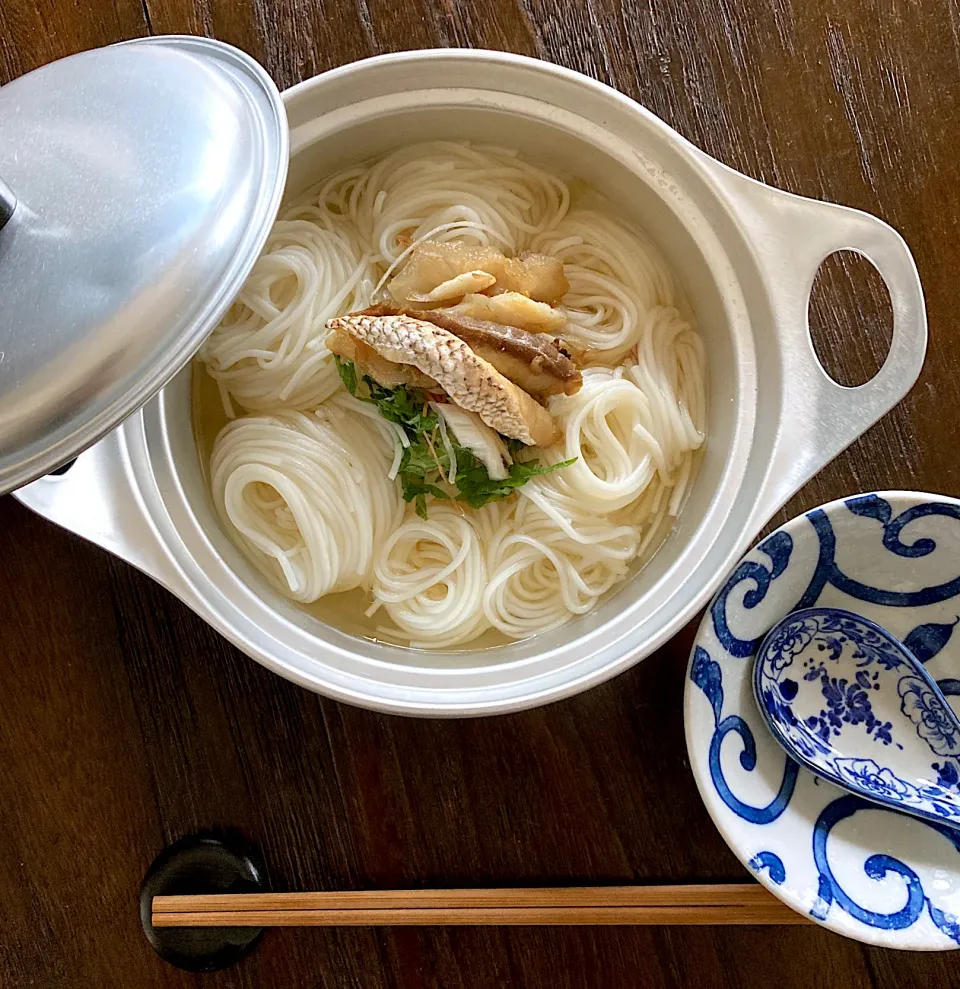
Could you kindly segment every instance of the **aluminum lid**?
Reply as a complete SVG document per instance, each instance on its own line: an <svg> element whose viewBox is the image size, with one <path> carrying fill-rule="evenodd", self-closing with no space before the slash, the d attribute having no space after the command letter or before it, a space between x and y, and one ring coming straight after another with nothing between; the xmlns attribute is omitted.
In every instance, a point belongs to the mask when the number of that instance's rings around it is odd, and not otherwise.
<svg viewBox="0 0 960 989"><path fill-rule="evenodd" d="M5 218L4 201L14 207L0 234L0 494L40 477L76 456L146 402L189 360L235 297L262 248L278 209L288 165L288 129L280 94L261 66L240 51L213 40L188 37L151 38L82 53L45 66L0 88L0 180L0 223Z"/></svg>

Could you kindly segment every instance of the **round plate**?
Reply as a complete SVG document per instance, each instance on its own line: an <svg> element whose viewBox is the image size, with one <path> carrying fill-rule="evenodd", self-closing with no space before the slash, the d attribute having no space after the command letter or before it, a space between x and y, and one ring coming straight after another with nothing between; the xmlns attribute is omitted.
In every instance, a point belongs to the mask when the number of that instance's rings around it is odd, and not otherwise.
<svg viewBox="0 0 960 989"><path fill-rule="evenodd" d="M753 700L752 660L764 634L789 611L819 605L841 607L877 622L909 645L960 712L960 633L952 635L960 622L960 500L914 492L883 492L833 502L790 521L748 552L720 589L700 627L691 656L685 694L685 728L691 767L708 810L727 843L763 884L793 908L838 933L873 944L917 950L945 950L960 947L960 832L940 823L913 819L851 795L792 763L769 733ZM824 719L856 720L868 699L855 695L856 685L841 681L824 688Z"/></svg>

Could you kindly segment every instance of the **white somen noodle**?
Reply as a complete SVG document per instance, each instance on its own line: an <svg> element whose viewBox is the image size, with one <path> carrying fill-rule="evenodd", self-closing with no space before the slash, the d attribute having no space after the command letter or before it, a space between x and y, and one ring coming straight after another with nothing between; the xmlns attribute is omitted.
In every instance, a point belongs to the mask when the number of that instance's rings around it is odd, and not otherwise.
<svg viewBox="0 0 960 989"><path fill-rule="evenodd" d="M695 452L703 443L706 406L703 347L695 328L680 314L671 272L650 240L595 204L579 208L566 183L504 149L437 142L412 146L325 179L284 210L242 292L199 355L219 387L229 422L217 438L211 461L212 494L224 524L239 547L281 592L300 603L359 586L369 595L369 613L381 636L429 649L462 646L492 628L514 639L551 629L591 610L662 537L665 521L677 514L693 476ZM547 404L563 435L553 447L528 451L544 465L575 458L573 465L533 479L508 498L475 510L459 502L430 500L428 522L403 503L397 471L406 435L369 405L346 394L324 340L327 319L369 306L415 245L425 239L495 246L509 255L532 250L562 259L570 288L561 305L569 322L562 335L590 350L579 393L552 397Z"/></svg>
<svg viewBox="0 0 960 989"><path fill-rule="evenodd" d="M396 482L388 477L396 441L388 423L366 414L367 405L342 393L311 414L281 411L269 416L244 417L227 424L218 437L211 461L213 497L220 513L241 547L279 589L295 600L309 603L328 593L370 586L376 556L385 539L398 527L403 515L403 504Z"/></svg>

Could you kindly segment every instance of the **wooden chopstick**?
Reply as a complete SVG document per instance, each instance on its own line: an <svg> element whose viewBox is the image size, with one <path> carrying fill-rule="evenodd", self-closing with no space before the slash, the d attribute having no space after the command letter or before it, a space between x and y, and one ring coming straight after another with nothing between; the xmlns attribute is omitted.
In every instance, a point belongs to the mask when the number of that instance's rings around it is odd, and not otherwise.
<svg viewBox="0 0 960 989"><path fill-rule="evenodd" d="M680 925L793 924L809 922L755 883L751 884L609 887L371 891L160 896L154 897L152 922L155 927L188 926L399 926L538 925Z"/></svg>
<svg viewBox="0 0 960 989"><path fill-rule="evenodd" d="M284 910L153 914L154 927L219 927L382 926L488 926L673 925L778 925L807 923L806 919L778 901L775 907L671 907L503 908L418 909L291 911Z"/></svg>

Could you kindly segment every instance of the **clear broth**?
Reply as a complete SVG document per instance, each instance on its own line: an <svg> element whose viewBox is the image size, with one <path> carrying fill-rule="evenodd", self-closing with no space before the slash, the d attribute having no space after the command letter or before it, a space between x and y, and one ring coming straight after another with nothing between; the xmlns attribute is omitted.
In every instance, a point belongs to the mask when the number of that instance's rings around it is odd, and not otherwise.
<svg viewBox="0 0 960 989"><path fill-rule="evenodd" d="M369 618L365 613L370 604L370 596L363 590L358 588L350 591L329 594L309 604L293 603L309 615L348 634L373 642L409 647L397 634L391 635L391 622L384 608ZM228 422L216 383L208 374L200 360L195 360L192 367L192 424L207 492L211 490L211 480L209 467L215 440L220 431ZM469 651L488 649L507 644L512 640L496 629L489 629L466 647Z"/></svg>
<svg viewBox="0 0 960 989"><path fill-rule="evenodd" d="M368 594L360 588L351 591L330 594L310 604L293 603L311 616L348 634L373 642L378 642L410 648L395 630L392 634L389 616L384 608L369 618L365 613L371 602ZM192 422L207 491L211 491L209 467L213 446L218 434L228 420L215 382L206 372L202 363L195 359L192 369ZM568 180L572 205L581 208L592 208L602 212L612 212L609 201L581 180L574 178ZM662 521L660 529L643 556L632 563L630 575L607 594L614 594L637 574L661 547L670 534L676 520L668 516ZM491 649L514 641L498 630L491 628L467 645L451 651L466 652ZM696 322L692 309L678 285L676 304L682 315L692 323ZM697 475L703 447L695 453L687 490L689 494Z"/></svg>
<svg viewBox="0 0 960 989"><path fill-rule="evenodd" d="M409 647L398 635L391 633L389 616L383 608L369 618L365 613L370 604L369 594L358 588L351 591L329 594L310 604L294 603L307 614L350 635L373 642ZM202 363L195 360L192 369L192 422L206 488L210 491L209 465L216 436L228 422L215 381L208 375ZM613 594L628 581L632 580L663 544L673 528L674 519L666 517L656 538L652 540L643 558L633 562L631 576L608 592ZM491 649L513 641L497 629L489 629L468 645L452 651L474 651ZM697 450L691 474L691 487L702 453Z"/></svg>
<svg viewBox="0 0 960 989"><path fill-rule="evenodd" d="M310 604L294 603L309 615L350 635L373 642L409 647L399 636L391 633L389 616L383 608L369 618L365 613L370 604L369 594L358 588L351 591L329 594ZM209 465L216 436L228 421L216 384L199 361L194 361L192 369L192 423L206 488L210 491ZM652 540L643 558L633 562L628 580L632 580L663 544L673 528L674 519L666 517L656 538ZM497 629L489 629L467 646L452 651L474 651L491 649L513 641ZM697 450L691 474L691 487L702 454ZM623 583L610 590L614 595Z"/></svg>

